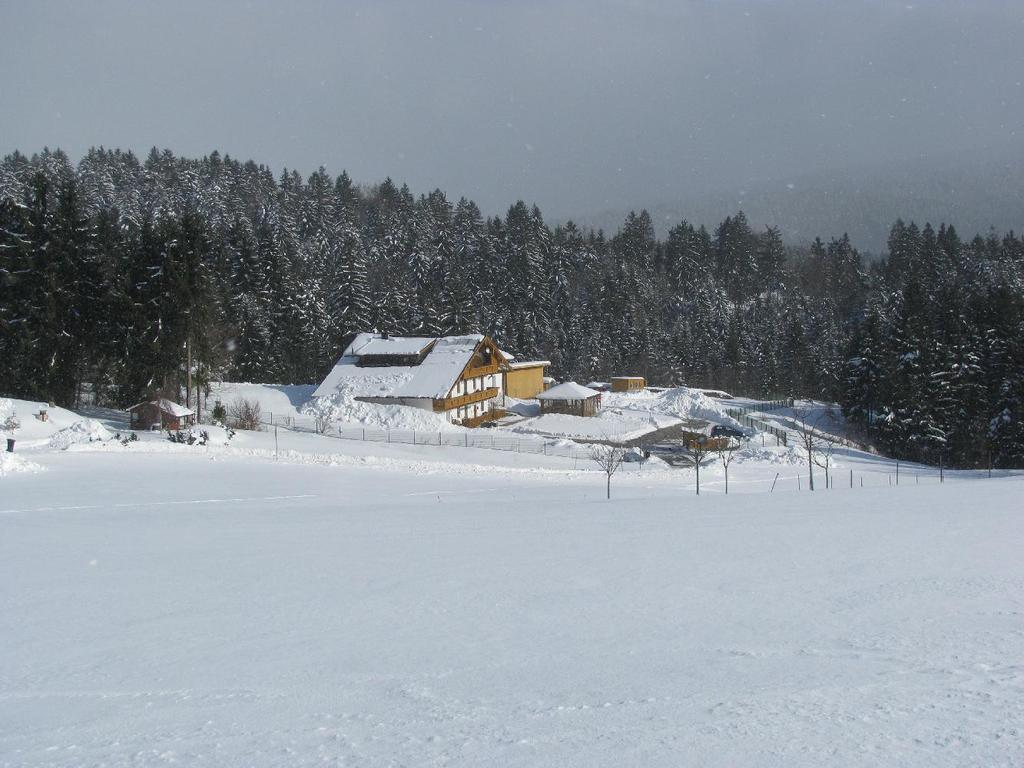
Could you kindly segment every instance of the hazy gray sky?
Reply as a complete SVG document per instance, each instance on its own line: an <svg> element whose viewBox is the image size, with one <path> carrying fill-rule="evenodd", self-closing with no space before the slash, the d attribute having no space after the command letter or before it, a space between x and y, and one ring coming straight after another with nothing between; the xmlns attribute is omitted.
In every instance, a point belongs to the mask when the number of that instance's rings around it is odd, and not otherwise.
<svg viewBox="0 0 1024 768"><path fill-rule="evenodd" d="M61 146L76 159L91 145L131 148L142 154L154 145L192 156L219 149L237 157L310 172L322 163L334 174L346 168L356 181L374 182L389 175L421 192L440 185L451 196L470 195L488 212L500 211L518 197L537 202L550 217L670 201L681 194L913 156L937 154L962 160L974 153L1021 153L1024 131L1024 1L871 2L566 0L386 2L37 2L0 0L0 153Z"/></svg>

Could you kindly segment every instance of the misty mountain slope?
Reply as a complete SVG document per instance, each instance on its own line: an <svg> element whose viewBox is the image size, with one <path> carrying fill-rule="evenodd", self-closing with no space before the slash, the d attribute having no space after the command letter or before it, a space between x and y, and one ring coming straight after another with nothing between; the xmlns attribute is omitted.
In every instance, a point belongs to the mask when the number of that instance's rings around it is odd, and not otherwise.
<svg viewBox="0 0 1024 768"><path fill-rule="evenodd" d="M777 226L786 242L797 244L848 234L859 250L878 253L885 250L888 231L896 218L924 223L954 222L962 237L968 238L994 230L1002 232L1024 228L1024 159L1005 160L934 170L922 162L898 167L833 171L755 183L731 192L692 193L681 196L680 201L657 204L648 209L660 234L664 234L683 219L712 228L726 216L742 209L754 227ZM590 217L583 216L577 222L612 233L620 227L626 211L609 210Z"/></svg>

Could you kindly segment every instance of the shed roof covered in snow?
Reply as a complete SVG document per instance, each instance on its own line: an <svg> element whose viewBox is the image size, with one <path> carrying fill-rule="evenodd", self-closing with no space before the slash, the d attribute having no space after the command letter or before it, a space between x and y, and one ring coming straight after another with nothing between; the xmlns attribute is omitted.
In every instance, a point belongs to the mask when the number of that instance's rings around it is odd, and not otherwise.
<svg viewBox="0 0 1024 768"><path fill-rule="evenodd" d="M552 362L545 360L527 360L525 361L512 361L508 363L508 368L511 370L517 370L541 367L550 367Z"/></svg>
<svg viewBox="0 0 1024 768"><path fill-rule="evenodd" d="M175 417L181 417L195 414L193 410L165 398L161 398L153 401L145 401L135 404L126 410L131 411L143 406L148 405L153 405L157 406L159 410L168 415Z"/></svg>
<svg viewBox="0 0 1024 768"><path fill-rule="evenodd" d="M568 401L577 400L586 400L601 394L599 391L586 387L575 382L566 382L550 388L537 395L538 400L564 400Z"/></svg>
<svg viewBox="0 0 1024 768"><path fill-rule="evenodd" d="M484 337L478 334L443 337L384 337L380 334L360 333L345 350L337 363L314 393L314 398L343 394L352 397L431 399L446 397L469 363ZM402 364L380 366L379 361L382 356L391 356L404 360ZM361 364L361 358L368 355L375 359L373 367ZM416 362L408 363L410 357L415 358Z"/></svg>

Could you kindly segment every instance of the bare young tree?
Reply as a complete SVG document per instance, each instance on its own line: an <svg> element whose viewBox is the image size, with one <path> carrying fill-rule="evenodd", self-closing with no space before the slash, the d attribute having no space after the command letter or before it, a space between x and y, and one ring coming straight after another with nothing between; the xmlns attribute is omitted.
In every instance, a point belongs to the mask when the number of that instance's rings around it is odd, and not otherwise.
<svg viewBox="0 0 1024 768"><path fill-rule="evenodd" d="M806 408L799 408L794 410L794 424L800 440L808 455L809 488L811 491L815 490L814 486L813 467L817 462L816 455L822 446L824 436L816 428L824 413L814 417L812 411Z"/></svg>
<svg viewBox="0 0 1024 768"><path fill-rule="evenodd" d="M700 436L687 442L686 447L690 457L693 462L696 474L696 494L700 495L700 466L714 450L717 445L706 436Z"/></svg>
<svg viewBox="0 0 1024 768"><path fill-rule="evenodd" d="M818 438L818 451L814 458L815 464L824 469L825 477L826 489L830 488L830 474L832 462L832 457L838 443L837 438L827 433L819 433Z"/></svg>
<svg viewBox="0 0 1024 768"><path fill-rule="evenodd" d="M321 414L314 416L314 423L316 434L325 434L330 425L331 420L328 416Z"/></svg>
<svg viewBox="0 0 1024 768"><path fill-rule="evenodd" d="M740 447L740 444L731 440L727 440L716 448L716 452L723 466L725 475L725 493L728 494L729 486L729 466L735 457L736 453Z"/></svg>
<svg viewBox="0 0 1024 768"><path fill-rule="evenodd" d="M259 430L261 426L261 409L258 401L242 398L238 398L228 407L228 415L233 427L237 429L250 430Z"/></svg>
<svg viewBox="0 0 1024 768"><path fill-rule="evenodd" d="M610 444L595 444L590 447L590 457L601 469L606 475L607 498L610 499L610 486L612 477L624 461L627 451L626 447Z"/></svg>

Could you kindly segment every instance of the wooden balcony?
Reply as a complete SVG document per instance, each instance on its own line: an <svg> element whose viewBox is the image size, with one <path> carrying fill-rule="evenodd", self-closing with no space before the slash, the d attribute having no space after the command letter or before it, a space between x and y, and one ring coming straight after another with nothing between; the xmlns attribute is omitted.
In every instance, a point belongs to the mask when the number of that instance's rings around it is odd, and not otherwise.
<svg viewBox="0 0 1024 768"><path fill-rule="evenodd" d="M500 367L497 361L496 361L488 365L480 366L467 369L463 374L462 379L469 379L478 376L489 375L499 373Z"/></svg>
<svg viewBox="0 0 1024 768"><path fill-rule="evenodd" d="M433 402L433 410L436 412L441 412L488 400L497 397L500 389L491 387L475 392L463 395L441 399L435 399Z"/></svg>
<svg viewBox="0 0 1024 768"><path fill-rule="evenodd" d="M496 409L492 409L479 416L470 418L466 418L461 421L461 425L468 428L475 428L486 422L500 419L506 415L505 410Z"/></svg>

